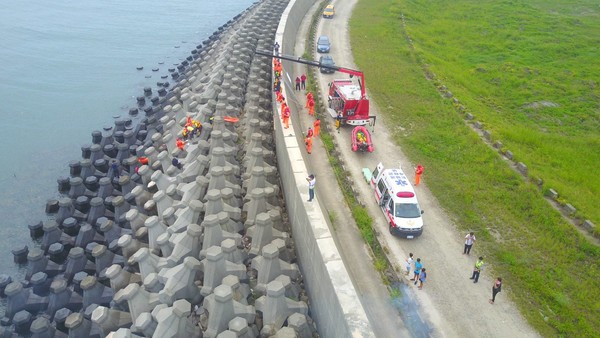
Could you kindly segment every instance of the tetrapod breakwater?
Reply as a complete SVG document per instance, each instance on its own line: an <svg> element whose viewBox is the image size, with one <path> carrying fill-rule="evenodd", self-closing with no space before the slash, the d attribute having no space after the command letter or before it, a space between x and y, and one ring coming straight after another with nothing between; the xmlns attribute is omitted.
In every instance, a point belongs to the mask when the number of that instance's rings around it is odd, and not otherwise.
<svg viewBox="0 0 600 338"><path fill-rule="evenodd" d="M218 29L170 73L175 85L157 84L158 89L147 88L137 99L139 107L130 109L131 118L116 118L114 125L92 133L91 144L82 146L82 159L71 162L69 176L57 179L62 198L46 203L49 219L29 226L31 235L39 240L39 248L18 247L13 252L15 261L27 265L24 281L13 281L10 276L0 274L0 295L6 298L6 312L0 323L0 337L28 336L37 337L253 337L261 336L311 337L316 335L296 259L283 202L274 148L270 60L254 58L254 50L272 48L279 17L288 2L266 0L254 5ZM202 123L202 129L181 150L176 143L189 116ZM147 164L140 163L141 156L148 160Z"/></svg>

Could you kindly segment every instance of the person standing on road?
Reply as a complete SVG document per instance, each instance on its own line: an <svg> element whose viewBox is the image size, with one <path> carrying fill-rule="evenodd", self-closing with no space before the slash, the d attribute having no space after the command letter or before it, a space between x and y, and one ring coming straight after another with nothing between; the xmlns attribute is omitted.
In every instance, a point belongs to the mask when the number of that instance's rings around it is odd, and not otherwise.
<svg viewBox="0 0 600 338"><path fill-rule="evenodd" d="M301 90L301 80L299 76L297 76L295 80L295 89L299 91Z"/></svg>
<svg viewBox="0 0 600 338"><path fill-rule="evenodd" d="M317 118L314 122L314 136L317 138L320 132L320 124L321 122L319 118Z"/></svg>
<svg viewBox="0 0 600 338"><path fill-rule="evenodd" d="M420 178L423 173L424 169L424 168L422 165L418 164L415 170L415 186L418 186L420 183Z"/></svg>
<svg viewBox="0 0 600 338"><path fill-rule="evenodd" d="M343 117L342 112L339 112L337 116L336 115L336 119L335 123L336 129L338 133L340 132L341 122Z"/></svg>
<svg viewBox="0 0 600 338"><path fill-rule="evenodd" d="M410 273L411 268L413 261L413 253L409 253L409 257L406 260L406 273L404 274L409 275Z"/></svg>
<svg viewBox="0 0 600 338"><path fill-rule="evenodd" d="M419 275L419 279L420 285L419 283L418 289L422 289L423 287L423 285L426 280L426 269L424 268L422 268L420 273ZM416 280L415 283L416 285Z"/></svg>
<svg viewBox="0 0 600 338"><path fill-rule="evenodd" d="M474 280L473 283L477 283L481 272L484 266L483 257L479 257L479 258L475 264L472 276L470 279Z"/></svg>
<svg viewBox="0 0 600 338"><path fill-rule="evenodd" d="M308 155L312 153L312 136L307 136L305 139L305 143Z"/></svg>
<svg viewBox="0 0 600 338"><path fill-rule="evenodd" d="M312 174L305 179L308 181L309 187L309 197L308 202L312 202L312 201L315 197L314 193L314 189L316 184L316 179L314 175Z"/></svg>
<svg viewBox="0 0 600 338"><path fill-rule="evenodd" d="M306 89L306 82L307 76L304 74L302 74L300 78L301 80L301 89L304 90Z"/></svg>
<svg viewBox="0 0 600 338"><path fill-rule="evenodd" d="M314 135L313 129L310 127L309 126L307 133L307 137L313 137Z"/></svg>
<svg viewBox="0 0 600 338"><path fill-rule="evenodd" d="M465 236L465 242L463 254L469 255L470 253L470 251L476 239L474 233L475 232L471 232Z"/></svg>
<svg viewBox="0 0 600 338"><path fill-rule="evenodd" d="M419 259L418 257L415 263L414 275L412 279L410 280L414 280L414 284L416 285L418 280L419 275L421 271L422 265L420 257Z"/></svg>
<svg viewBox="0 0 600 338"><path fill-rule="evenodd" d="M312 99L308 101L308 114L312 116L314 116L314 109L315 103L314 99Z"/></svg>
<svg viewBox="0 0 600 338"><path fill-rule="evenodd" d="M305 108L308 108L309 107L308 102L312 100L314 100L313 94L309 91L306 96L306 101Z"/></svg>
<svg viewBox="0 0 600 338"><path fill-rule="evenodd" d="M501 292L502 282L502 278L498 276L492 288L492 299L489 300L490 304L494 304L496 295L500 292Z"/></svg>

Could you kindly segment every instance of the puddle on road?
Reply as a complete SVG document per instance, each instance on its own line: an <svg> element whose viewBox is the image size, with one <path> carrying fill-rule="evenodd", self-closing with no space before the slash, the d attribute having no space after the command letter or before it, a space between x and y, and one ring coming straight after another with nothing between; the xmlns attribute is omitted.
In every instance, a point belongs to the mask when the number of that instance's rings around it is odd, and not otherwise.
<svg viewBox="0 0 600 338"><path fill-rule="evenodd" d="M412 289L406 284L401 282L397 282L390 285L392 296L393 294L392 304L398 311L401 317L412 337L424 338L432 336L433 329L424 321L419 312L419 305L412 294Z"/></svg>

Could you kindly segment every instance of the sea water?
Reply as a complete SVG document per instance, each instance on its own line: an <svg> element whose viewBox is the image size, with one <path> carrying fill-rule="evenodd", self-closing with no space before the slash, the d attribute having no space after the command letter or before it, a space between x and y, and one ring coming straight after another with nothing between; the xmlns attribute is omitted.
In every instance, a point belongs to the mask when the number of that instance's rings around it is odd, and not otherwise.
<svg viewBox="0 0 600 338"><path fill-rule="evenodd" d="M48 219L44 212L47 200L59 198L56 178L69 175L68 162L81 159L81 145L91 143L91 132L113 124L115 116L127 117L130 107L137 107L135 97L143 94L143 87L152 87L155 96L158 82L168 81L173 85L173 79L160 79L188 56L192 50L219 27L251 5L254 0L129 0L125 1L105 0L58 0L52 1L33 0L29 1L0 1L0 273L10 274L14 280L22 280L25 269L14 264L11 249L21 245L36 246L29 238L27 225ZM4 311L0 302L0 315Z"/></svg>

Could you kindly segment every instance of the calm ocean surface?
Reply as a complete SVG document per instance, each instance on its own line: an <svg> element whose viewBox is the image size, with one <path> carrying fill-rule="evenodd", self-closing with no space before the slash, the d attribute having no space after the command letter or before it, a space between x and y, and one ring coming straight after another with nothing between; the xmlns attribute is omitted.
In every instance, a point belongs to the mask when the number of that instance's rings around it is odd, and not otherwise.
<svg viewBox="0 0 600 338"><path fill-rule="evenodd" d="M44 212L46 200L58 197L56 178L69 175L68 161L81 159L81 145L91 143L91 132L113 123L113 115L127 116L130 107L136 107L135 97L143 94L143 87L150 86L156 94L156 81L168 81L159 77L168 74L167 70L187 57L194 48L219 27L251 5L254 0L198 0L140 1L89 0L85 1L62 0L50 1L33 0L29 1L0 1L0 121L0 273L7 273L15 279L22 279L24 271L13 263L11 249L23 244L34 245L29 237L27 224L47 219ZM160 72L152 72L152 68L159 68ZM144 70L138 71L137 66L143 66Z"/></svg>

